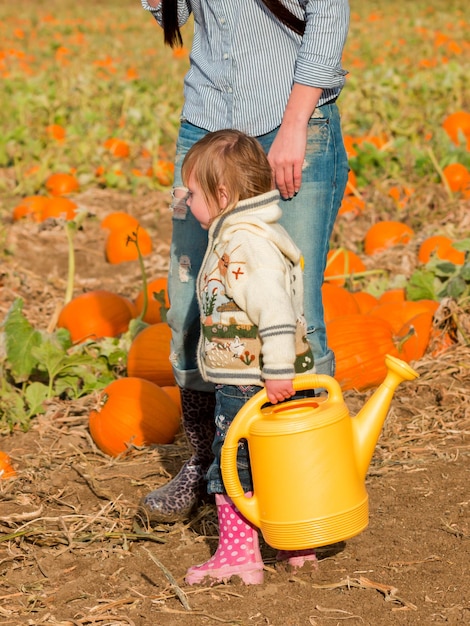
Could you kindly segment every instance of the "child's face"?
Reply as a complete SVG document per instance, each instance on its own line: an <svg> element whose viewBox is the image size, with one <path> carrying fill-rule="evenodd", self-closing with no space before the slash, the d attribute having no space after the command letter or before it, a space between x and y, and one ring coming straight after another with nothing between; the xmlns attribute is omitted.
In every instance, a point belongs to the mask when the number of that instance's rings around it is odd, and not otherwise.
<svg viewBox="0 0 470 626"><path fill-rule="evenodd" d="M188 181L188 195L186 201L193 215L198 221L204 230L208 230L212 221L218 214L218 207L211 208L208 204L205 196L203 193L201 188L194 178L192 174L191 174Z"/></svg>

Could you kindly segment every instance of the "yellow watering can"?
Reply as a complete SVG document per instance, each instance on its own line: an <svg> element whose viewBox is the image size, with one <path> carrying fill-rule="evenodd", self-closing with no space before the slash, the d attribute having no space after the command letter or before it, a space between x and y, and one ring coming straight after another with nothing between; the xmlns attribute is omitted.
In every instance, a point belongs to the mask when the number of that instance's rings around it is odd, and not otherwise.
<svg viewBox="0 0 470 626"><path fill-rule="evenodd" d="M293 550L319 547L347 539L360 533L368 526L368 497L365 487L365 477L395 390L402 381L416 379L419 375L407 363L387 354L385 361L388 372L384 381L356 416L351 418L344 402L340 386L336 380L326 375L301 375L294 380L295 390L325 388L328 393L327 399L294 399L280 404L263 407L268 401L264 389L258 393L239 411L227 433L221 456L221 470L227 493L244 516L261 530L267 543L277 549ZM251 498L244 497L237 470L237 452L240 439L247 439L250 457L254 492Z"/></svg>

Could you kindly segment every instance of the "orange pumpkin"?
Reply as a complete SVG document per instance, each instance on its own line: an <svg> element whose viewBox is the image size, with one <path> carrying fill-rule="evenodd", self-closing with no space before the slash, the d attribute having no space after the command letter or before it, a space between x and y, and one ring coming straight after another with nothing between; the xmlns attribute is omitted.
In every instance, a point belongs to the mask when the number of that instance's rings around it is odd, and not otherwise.
<svg viewBox="0 0 470 626"><path fill-rule="evenodd" d="M364 250L367 255L371 255L385 250L400 244L405 244L409 242L414 233L412 229L402 222L390 220L385 220L372 225L367 232L364 239Z"/></svg>
<svg viewBox="0 0 470 626"><path fill-rule="evenodd" d="M49 137L59 142L64 142L66 135L66 131L64 127L58 124L51 124L46 127L46 131Z"/></svg>
<svg viewBox="0 0 470 626"><path fill-rule="evenodd" d="M130 149L128 143L121 139L115 138L109 138L104 142L104 146L113 156L123 158L127 158L130 153Z"/></svg>
<svg viewBox="0 0 470 626"><path fill-rule="evenodd" d="M368 314L357 313L338 317L328 322L326 328L327 332L328 344L335 354L336 362L336 370L335 377L343 390L352 389L362 390L376 386L384 380L386 375L385 356L389 355L400 357L394 341L394 335L392 327L388 321Z"/></svg>
<svg viewBox="0 0 470 626"><path fill-rule="evenodd" d="M128 299L118 294L105 290L95 290L77 296L64 306L59 315L57 326L69 330L73 342L78 343L90 339L94 340L103 337L115 337L127 330L131 319L136 316L135 306Z"/></svg>
<svg viewBox="0 0 470 626"><path fill-rule="evenodd" d="M463 145L467 144L467 149L470 149L470 112L464 111L456 111L445 118L445 119L442 125L444 129L453 143L458 146L462 143Z"/></svg>
<svg viewBox="0 0 470 626"><path fill-rule="evenodd" d="M146 313L142 320L150 324L155 324L162 321L161 311L162 303L155 298L154 294L161 294L162 290L164 292L165 304L164 306L168 309L169 305L168 294L168 282L166 277L159 277L147 283L147 296L148 300ZM142 310L144 302L144 292L142 289L134 300L138 314L140 314Z"/></svg>
<svg viewBox="0 0 470 626"><path fill-rule="evenodd" d="M161 386L170 386L175 384L174 374L170 361L170 351L171 331L168 324L161 322L147 327L138 333L132 342L128 352L127 363L127 372L128 376L143 378L153 382Z"/></svg>
<svg viewBox="0 0 470 626"><path fill-rule="evenodd" d="M357 178L355 173L354 170L350 169L348 174L348 178L346 187L345 191L345 195L350 195L355 193L357 186Z"/></svg>
<svg viewBox="0 0 470 626"><path fill-rule="evenodd" d="M16 476L16 472L11 464L11 460L8 454L0 450L0 479L12 478Z"/></svg>
<svg viewBox="0 0 470 626"><path fill-rule="evenodd" d="M182 408L181 401L181 395L180 388L176 385L172 385L168 386L162 386L161 389L166 392L179 408L181 413Z"/></svg>
<svg viewBox="0 0 470 626"><path fill-rule="evenodd" d="M412 301L394 302L380 303L375 307L369 311L369 314L387 320L393 328L394 332L399 334L402 327L414 317L422 313L430 313L431 318L439 306L438 302L431 300L420 300L418 301Z"/></svg>
<svg viewBox="0 0 470 626"><path fill-rule="evenodd" d="M150 168L147 172L147 176L154 176L158 183L163 186L169 186L173 183L174 175L174 163L170 161L163 159L159 159L156 164L154 168Z"/></svg>
<svg viewBox="0 0 470 626"><path fill-rule="evenodd" d="M351 293L343 287L325 282L322 287L322 297L325 322L328 322L336 317L353 313L359 313L359 306Z"/></svg>
<svg viewBox="0 0 470 626"><path fill-rule="evenodd" d="M53 197L46 203L42 212L42 221L43 221L49 218L64 218L67 220L72 220L75 218L78 208L77 204L68 198L59 196L57 197Z"/></svg>
<svg viewBox="0 0 470 626"><path fill-rule="evenodd" d="M452 346L456 345L457 341L448 330L439 328L431 328L429 343L430 352L433 357L437 357L442 354Z"/></svg>
<svg viewBox="0 0 470 626"><path fill-rule="evenodd" d="M363 272L366 268L361 258L355 252L342 248L328 251L327 262L324 274L326 280L331 284L342 286L345 284L347 277L351 277L356 273Z"/></svg>
<svg viewBox="0 0 470 626"><path fill-rule="evenodd" d="M99 410L92 411L89 416L89 429L94 442L102 451L111 456L116 456L126 451L131 444L138 446L157 444L167 444L172 442L180 426L180 410L170 396L157 385L147 380L136 378L122 378L112 382L101 393L103 404Z"/></svg>
<svg viewBox="0 0 470 626"><path fill-rule="evenodd" d="M134 230L139 224L138 219L131 215L127 213L121 211L117 211L108 214L107 216L103 218L100 224L101 228L108 229L118 229L124 227L129 227Z"/></svg>
<svg viewBox="0 0 470 626"><path fill-rule="evenodd" d="M366 205L364 200L360 198L355 195L345 195L342 201L338 214L346 216L348 218L352 219L358 215L364 210Z"/></svg>
<svg viewBox="0 0 470 626"><path fill-rule="evenodd" d="M418 260L424 264L428 263L434 253L439 259L448 261L457 265L463 265L465 261L465 253L454 248L452 244L452 240L448 237L441 235L437 235L426 238L422 243L418 251Z"/></svg>
<svg viewBox="0 0 470 626"><path fill-rule="evenodd" d="M433 314L429 311L423 311L413 317L404 324L397 334L397 340L404 339L403 344L399 346L400 356L404 361L408 362L420 359L425 353L430 341L433 318Z"/></svg>
<svg viewBox="0 0 470 626"><path fill-rule="evenodd" d="M443 175L447 182L451 191L455 192L464 191L470 188L470 172L462 163L451 163L443 168Z"/></svg>
<svg viewBox="0 0 470 626"><path fill-rule="evenodd" d="M45 185L48 191L53 195L65 195L78 190L79 188L79 184L77 178L73 174L65 173L54 173L47 178Z"/></svg>
<svg viewBox="0 0 470 626"><path fill-rule="evenodd" d="M22 199L18 205L14 207L12 216L14 221L20 220L25 217L32 219L37 222L42 221L42 214L45 207L50 200L48 197L39 195L31 195L33 196L28 196Z"/></svg>
<svg viewBox="0 0 470 626"><path fill-rule="evenodd" d="M363 291L356 292L351 292L353 297L358 305L360 313L366 313L370 311L374 307L378 305L378 299L370 293Z"/></svg>
<svg viewBox="0 0 470 626"><path fill-rule="evenodd" d="M405 301L406 297L406 293L404 288L396 288L385 291L379 298L378 301L380 304L393 303L400 303Z"/></svg>
<svg viewBox="0 0 470 626"><path fill-rule="evenodd" d="M151 237L147 230L142 227L136 228L133 226L126 226L128 227L114 228L109 232L106 242L105 249L106 260L112 264L117 264L128 261L134 261L138 259L138 253L136 245L129 238L135 239L136 234L140 251L143 257L149 255L152 251L153 246Z"/></svg>

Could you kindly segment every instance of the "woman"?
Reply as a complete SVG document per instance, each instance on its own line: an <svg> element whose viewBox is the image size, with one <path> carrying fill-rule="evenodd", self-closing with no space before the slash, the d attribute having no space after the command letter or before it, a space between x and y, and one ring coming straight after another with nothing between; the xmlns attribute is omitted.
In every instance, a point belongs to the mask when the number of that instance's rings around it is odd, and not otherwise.
<svg viewBox="0 0 470 626"><path fill-rule="evenodd" d="M308 339L312 347L317 373L334 375L334 356L327 344L321 290L330 237L347 181L348 169L336 100L344 84L346 73L340 65L349 23L349 0L248 0L244 2L196 0L140 0L163 27L165 42L172 46L181 43L180 27L193 15L194 33L189 69L184 82L184 102L176 150L173 198L173 227L169 276L169 294L171 305L167 319L172 329L172 360L176 381L181 391L184 430L194 453L173 480L144 497L141 503L142 512L152 521L168 522L186 519L204 491L206 472L212 461L211 445L214 434L214 386L203 381L197 366L196 351L199 335L199 312L196 297L196 280L207 245L207 233L201 229L185 202L186 191L181 182L181 166L187 150L207 133L226 128L233 128L257 138L268 156L276 185L283 199L281 223L301 250L304 258L304 300Z"/></svg>

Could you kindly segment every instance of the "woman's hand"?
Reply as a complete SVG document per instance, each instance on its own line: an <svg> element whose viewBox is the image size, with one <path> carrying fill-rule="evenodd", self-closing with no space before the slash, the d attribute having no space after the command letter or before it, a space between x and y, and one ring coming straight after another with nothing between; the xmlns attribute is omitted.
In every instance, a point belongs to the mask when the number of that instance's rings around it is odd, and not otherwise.
<svg viewBox="0 0 470 626"><path fill-rule="evenodd" d="M296 393L293 387L293 380L265 380L265 388L268 399L271 404L275 404L291 397Z"/></svg>
<svg viewBox="0 0 470 626"><path fill-rule="evenodd" d="M269 151L268 158L273 171L275 184L281 195L285 199L292 198L300 189L302 177L302 168L304 161L306 149L307 131L307 125L301 125L298 127L288 124L281 124L277 134Z"/></svg>
<svg viewBox="0 0 470 626"><path fill-rule="evenodd" d="M306 152L308 123L316 107L322 93L322 89L294 83L278 132L268 153L268 158L273 171L275 184L284 199L292 198L300 189L302 178L302 170Z"/></svg>

